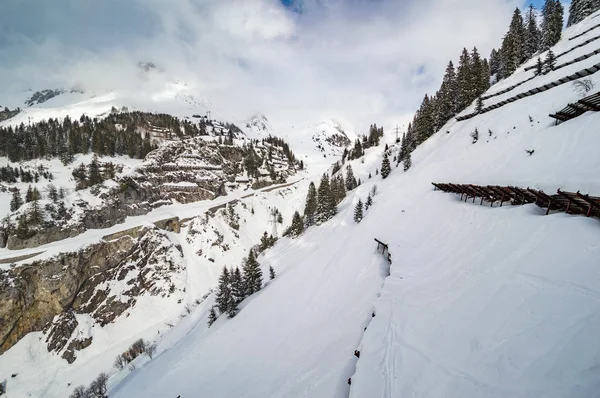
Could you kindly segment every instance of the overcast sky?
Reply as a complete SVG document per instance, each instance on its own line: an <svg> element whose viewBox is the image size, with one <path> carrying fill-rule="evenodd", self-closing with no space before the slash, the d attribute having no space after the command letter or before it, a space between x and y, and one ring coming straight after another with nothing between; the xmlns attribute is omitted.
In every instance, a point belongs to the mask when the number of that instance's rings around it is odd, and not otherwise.
<svg viewBox="0 0 600 398"><path fill-rule="evenodd" d="M152 61L164 70L165 76L187 82L199 97L207 98L217 107L240 117L260 111L273 119L295 121L301 120L316 121L329 117L344 119L363 129L373 122L389 125L406 120L419 104L425 92L435 92L448 59L457 59L462 48L477 46L485 56L499 44L515 7L526 7L529 3L522 0L302 0L212 0L0 0L0 90L80 86L88 90L102 90L134 84L137 61Z"/></svg>

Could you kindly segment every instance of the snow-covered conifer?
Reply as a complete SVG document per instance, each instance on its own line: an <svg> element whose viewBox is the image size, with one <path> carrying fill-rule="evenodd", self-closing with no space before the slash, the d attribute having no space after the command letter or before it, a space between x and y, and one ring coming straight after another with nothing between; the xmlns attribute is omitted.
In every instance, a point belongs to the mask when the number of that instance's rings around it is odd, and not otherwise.
<svg viewBox="0 0 600 398"><path fill-rule="evenodd" d="M317 200L317 193L315 185L312 181L309 186L305 207L304 212L304 221L307 227L316 224Z"/></svg>
<svg viewBox="0 0 600 398"><path fill-rule="evenodd" d="M359 223L362 221L363 217L363 204L362 200L359 199L359 200L356 205L354 211L354 221L358 223Z"/></svg>
<svg viewBox="0 0 600 398"><path fill-rule="evenodd" d="M384 179L388 177L391 171L390 161L387 153L384 153L382 162L381 171L382 178Z"/></svg>
<svg viewBox="0 0 600 398"><path fill-rule="evenodd" d="M256 259L255 255L253 250L251 249L243 267L246 292L246 295L249 296L261 290L262 286L262 272L260 268L260 265Z"/></svg>

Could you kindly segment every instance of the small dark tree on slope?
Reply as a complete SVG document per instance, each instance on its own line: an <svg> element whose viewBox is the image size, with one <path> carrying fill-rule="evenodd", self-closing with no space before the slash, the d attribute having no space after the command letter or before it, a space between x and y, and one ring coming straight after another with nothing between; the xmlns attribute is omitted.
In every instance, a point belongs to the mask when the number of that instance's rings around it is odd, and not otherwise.
<svg viewBox="0 0 600 398"><path fill-rule="evenodd" d="M369 209L372 205L373 204L373 200L371 194L369 194L365 203L365 211Z"/></svg>
<svg viewBox="0 0 600 398"><path fill-rule="evenodd" d="M229 272L225 266L223 269L219 279L219 284L218 289L216 295L216 301L218 310L222 314L227 312L231 297L230 281L230 277Z"/></svg>
<svg viewBox="0 0 600 398"><path fill-rule="evenodd" d="M403 163L405 172L409 170L412 166L411 152L408 152L406 158L405 158Z"/></svg>
<svg viewBox="0 0 600 398"><path fill-rule="evenodd" d="M470 136L471 136L473 141L471 142L474 144L478 141L479 137L478 129L476 127L475 131L472 132Z"/></svg>
<svg viewBox="0 0 600 398"><path fill-rule="evenodd" d="M536 75L540 75L543 74L544 70L544 65L540 57L538 57L536 67Z"/></svg>
<svg viewBox="0 0 600 398"><path fill-rule="evenodd" d="M477 113L481 113L483 109L483 100L481 96L480 95L477 99L476 106L476 111Z"/></svg>
<svg viewBox="0 0 600 398"><path fill-rule="evenodd" d="M240 267L236 267L230 275L231 283L231 292L235 302L238 304L244 300L246 296L246 289L243 276L239 268Z"/></svg>
<svg viewBox="0 0 600 398"><path fill-rule="evenodd" d="M305 207L304 212L304 221L307 227L315 225L316 221L317 199L317 193L315 185L312 181L309 186Z"/></svg>
<svg viewBox="0 0 600 398"><path fill-rule="evenodd" d="M351 165L348 165L347 167L346 182L345 180L346 190L350 191L357 187L357 182L352 169Z"/></svg>
<svg viewBox="0 0 600 398"><path fill-rule="evenodd" d="M404 132L402 138L401 142L401 146L397 161L399 165L406 157L409 152L409 143L406 137L407 136Z"/></svg>
<svg viewBox="0 0 600 398"><path fill-rule="evenodd" d="M323 174L317 193L317 204L316 219L318 223L322 223L327 221L333 217L337 212L337 207L332 192L329 178L327 174Z"/></svg>
<svg viewBox="0 0 600 398"><path fill-rule="evenodd" d="M297 237L298 236L302 233L304 228L304 224L300 215L297 211L293 214L292 223L289 230L289 235L293 237Z"/></svg>
<svg viewBox="0 0 600 398"><path fill-rule="evenodd" d="M260 265L256 259L254 252L250 250L248 257L245 262L244 267L244 275L246 291L247 297L261 290L262 286L262 272L260 268Z"/></svg>
<svg viewBox="0 0 600 398"><path fill-rule="evenodd" d="M211 307L209 314L208 326L210 327L217 319L217 315L215 310L214 307Z"/></svg>
<svg viewBox="0 0 600 398"><path fill-rule="evenodd" d="M271 280L275 279L276 275L274 270L272 266L270 266L269 269L269 274L270 280Z"/></svg>
<svg viewBox="0 0 600 398"><path fill-rule="evenodd" d="M359 199L359 200L355 207L354 214L354 220L356 223L360 223L362 221L363 217L363 204L362 200Z"/></svg>
<svg viewBox="0 0 600 398"><path fill-rule="evenodd" d="M383 179L387 178L391 172L391 168L389 158L387 153L384 153L383 160L382 159L381 174Z"/></svg>
<svg viewBox="0 0 600 398"><path fill-rule="evenodd" d="M19 209L23 204L23 200L22 198L19 190L15 190L12 195L12 198L10 204L10 209L11 211L15 211Z"/></svg>
<svg viewBox="0 0 600 398"><path fill-rule="evenodd" d="M68 397L71 398L89 398L89 396L86 390L85 386L81 385L77 387L76 387L72 394Z"/></svg>
<svg viewBox="0 0 600 398"><path fill-rule="evenodd" d="M553 70L556 63L556 57L553 51L550 49L547 54L545 59L544 66L544 73L548 73Z"/></svg>
<svg viewBox="0 0 600 398"><path fill-rule="evenodd" d="M101 373L90 385L87 391L88 397L93 398L108 398L107 390L107 386L108 376L106 373Z"/></svg>

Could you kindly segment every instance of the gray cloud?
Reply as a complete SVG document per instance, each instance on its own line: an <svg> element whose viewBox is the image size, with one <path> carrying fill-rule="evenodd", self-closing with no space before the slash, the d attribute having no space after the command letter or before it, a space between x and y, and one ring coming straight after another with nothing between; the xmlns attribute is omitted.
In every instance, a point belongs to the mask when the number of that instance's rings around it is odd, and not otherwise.
<svg viewBox="0 0 600 398"><path fill-rule="evenodd" d="M301 13L292 12L277 0L106 0L101 2L88 0L2 0L0 9L0 90L80 85L98 91L118 87L137 88L163 84L163 78L185 81L197 96L209 99L217 111L242 118L260 110L282 125L300 122L314 122L327 117L345 119L363 130L372 122L392 124L404 121L414 110L425 92L432 92L437 88L447 61L458 56L463 46L477 46L484 55L500 43L515 6L523 6L522 0L304 0ZM136 65L139 60L152 60L164 70L164 77L140 80Z"/></svg>

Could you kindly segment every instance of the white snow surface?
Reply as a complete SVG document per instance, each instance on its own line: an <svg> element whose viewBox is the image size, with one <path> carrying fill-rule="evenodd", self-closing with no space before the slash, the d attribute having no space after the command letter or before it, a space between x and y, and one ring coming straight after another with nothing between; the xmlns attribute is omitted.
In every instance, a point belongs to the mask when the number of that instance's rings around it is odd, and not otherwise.
<svg viewBox="0 0 600 398"><path fill-rule="evenodd" d="M544 216L545 210L532 205L518 207L460 202L456 195L434 191L431 182L442 182L528 186L552 193L558 188L600 196L599 113L589 113L557 126L547 115L580 98L570 85L563 85L463 122L451 121L412 154L413 166L407 173L394 166L387 180L376 174L386 141L397 154L393 133L386 133L382 146L369 149L363 159L351 162L355 174L364 184L348 194L332 221L310 228L298 239L283 238L258 258L266 280L271 265L278 275L258 293L242 302L240 313L232 320L222 315L211 328L207 327L208 312L214 301L213 294L194 302L215 286L221 266L235 266L268 227L269 206L278 206L287 226L295 209L302 211L308 180L316 181L333 156L310 162L306 177L295 185L245 199L235 207L243 222L238 232L231 229L219 215L208 221L207 232L189 237L190 228L201 228L203 217L194 218L181 234L169 233L170 240L182 245L187 290L181 304L143 297L129 315L94 333L94 341L72 365L39 347L40 333L32 333L0 357L0 381L14 371L20 376L8 380L7 397L65 397L76 385L89 383L101 370L109 373L110 398L151 397L398 397L595 397L600 389L600 279L599 220L559 213ZM158 342L158 356L136 358L136 369L111 370L113 358L139 336ZM212 206L246 194L237 191L219 202L172 206L106 231L102 234L169 215L196 216ZM352 220L357 199L364 200L375 184L378 192L360 225ZM293 152L314 154L310 134L289 135ZM566 33L557 48L569 48L568 38L599 21L589 18ZM65 243L72 249L100 238L99 232L90 231ZM388 244L392 255L392 265L376 250L375 237ZM231 246L228 250L211 244L217 230ZM523 81L529 74L520 70L509 80ZM528 83L510 92L511 96L528 90ZM473 145L470 135L477 127L480 140ZM61 250L58 245L49 244L48 251ZM505 82L501 82L488 92L497 92ZM524 150L536 150L531 157ZM360 360L352 354L359 349Z"/></svg>
<svg viewBox="0 0 600 398"><path fill-rule="evenodd" d="M382 148L370 149L363 162L353 161L355 173L367 182L347 196L334 220L310 230L297 240L284 239L259 259L264 267L271 264L279 274L263 291L245 302L239 315L230 320L223 317L209 330L202 320L172 348L111 389L114 397L148 396L299 397L588 397L596 395L600 384L600 344L596 336L600 327L600 246L597 242L599 221L565 214L544 215L544 210L533 205L492 207L460 202L455 195L432 191L432 181L529 186L552 192L558 188L600 194L600 167L598 126L600 114L590 113L556 127L547 115L579 97L569 86L562 86L461 123L452 121L413 153L413 168L405 173L396 167L386 181L373 172L380 166ZM359 225L352 221L353 208L359 197L364 199L374 183L379 187L373 206ZM388 278L386 261L376 252L375 237L389 244L393 261ZM469 135L476 127L480 132L479 142L473 145ZM355 348L361 351L360 360L353 356ZM525 149L535 149L534 156L527 156Z"/></svg>

